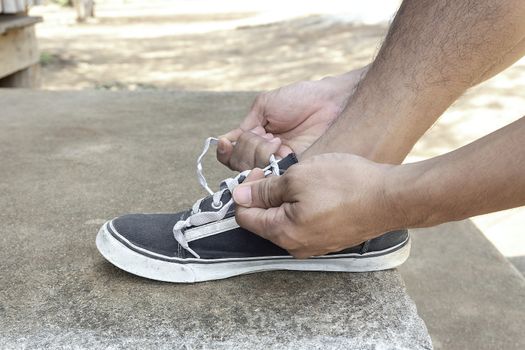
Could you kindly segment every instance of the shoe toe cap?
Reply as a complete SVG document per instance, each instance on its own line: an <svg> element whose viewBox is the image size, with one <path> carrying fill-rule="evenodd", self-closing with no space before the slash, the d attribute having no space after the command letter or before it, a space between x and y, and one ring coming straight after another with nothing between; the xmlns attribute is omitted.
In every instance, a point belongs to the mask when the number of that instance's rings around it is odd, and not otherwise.
<svg viewBox="0 0 525 350"><path fill-rule="evenodd" d="M150 252L170 256L177 256L179 248L178 244L173 235L173 227L180 219L184 213L179 213L175 214L130 214L124 215L112 220L109 226L112 234L117 238L122 238L134 246Z"/></svg>

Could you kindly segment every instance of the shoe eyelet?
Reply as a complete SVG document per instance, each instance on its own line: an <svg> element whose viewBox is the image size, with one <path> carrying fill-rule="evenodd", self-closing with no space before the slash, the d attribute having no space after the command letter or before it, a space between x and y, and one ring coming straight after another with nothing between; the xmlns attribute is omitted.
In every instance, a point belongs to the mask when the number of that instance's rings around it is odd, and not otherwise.
<svg viewBox="0 0 525 350"><path fill-rule="evenodd" d="M222 200L221 202L220 200L218 204L216 204L213 202L212 201L212 206L214 209L218 209L222 208L223 204Z"/></svg>

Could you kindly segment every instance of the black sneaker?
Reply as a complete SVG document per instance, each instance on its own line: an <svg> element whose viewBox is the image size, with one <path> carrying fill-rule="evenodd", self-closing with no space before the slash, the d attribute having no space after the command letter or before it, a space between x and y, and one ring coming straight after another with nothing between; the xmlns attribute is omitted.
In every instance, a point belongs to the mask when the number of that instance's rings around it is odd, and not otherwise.
<svg viewBox="0 0 525 350"><path fill-rule="evenodd" d="M151 279L170 282L195 282L221 279L243 274L273 270L361 272L381 270L393 268L403 263L408 257L410 249L410 240L407 230L393 231L354 247L338 252L302 260L295 259L285 250L265 239L238 226L235 220L235 206L231 194L234 188L245 179L249 171L242 172L234 178L223 181L218 192L213 193L207 185L200 164L202 157L209 147L216 139L209 138L198 161L199 180L211 195L197 201L192 209L174 214L129 214L114 219L104 224L97 235L96 244L101 254L114 265L128 272ZM269 166L265 169L265 174L282 175L291 166L297 162L295 155L291 154L278 162L272 157Z"/></svg>

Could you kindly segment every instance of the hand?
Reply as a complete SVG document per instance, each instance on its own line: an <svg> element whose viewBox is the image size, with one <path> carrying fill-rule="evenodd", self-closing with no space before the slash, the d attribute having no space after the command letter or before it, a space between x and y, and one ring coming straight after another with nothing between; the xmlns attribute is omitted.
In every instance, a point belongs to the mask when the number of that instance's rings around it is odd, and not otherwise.
<svg viewBox="0 0 525 350"><path fill-rule="evenodd" d="M239 127L220 137L217 153L217 159L232 169L240 171L266 166L270 155L274 154L279 157L283 157L293 152L300 154L322 135L344 108L348 98L366 70L366 67L361 69L352 71L341 76L325 78L318 81L306 81L300 82L258 95L253 104L250 111Z"/></svg>
<svg viewBox="0 0 525 350"><path fill-rule="evenodd" d="M314 156L292 166L280 177L271 176L265 179L261 170L256 168L251 172L246 181L235 189L233 195L237 205L236 219L239 225L275 243L297 258L305 258L342 250L354 246L388 231L405 227L404 216L397 213L396 207L387 196L386 184L390 170L396 166L374 163L358 156L347 154L332 153Z"/></svg>

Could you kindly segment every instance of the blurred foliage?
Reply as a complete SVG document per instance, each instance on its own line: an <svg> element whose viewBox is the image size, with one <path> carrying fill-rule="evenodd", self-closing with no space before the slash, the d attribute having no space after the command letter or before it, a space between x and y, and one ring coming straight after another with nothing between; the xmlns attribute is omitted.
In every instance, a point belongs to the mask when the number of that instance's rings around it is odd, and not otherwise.
<svg viewBox="0 0 525 350"><path fill-rule="evenodd" d="M43 51L45 52L41 52L39 61L42 66L46 66L50 64L54 61L54 56L50 53Z"/></svg>

